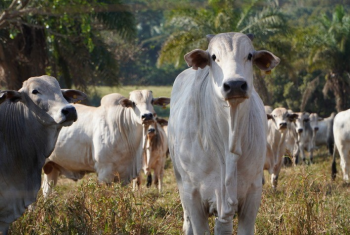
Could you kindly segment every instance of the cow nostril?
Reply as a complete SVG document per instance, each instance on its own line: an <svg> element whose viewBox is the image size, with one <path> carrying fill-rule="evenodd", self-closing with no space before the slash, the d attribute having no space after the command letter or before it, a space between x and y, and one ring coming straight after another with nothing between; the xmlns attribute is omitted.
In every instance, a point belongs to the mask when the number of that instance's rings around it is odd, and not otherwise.
<svg viewBox="0 0 350 235"><path fill-rule="evenodd" d="M65 109L61 109L63 110L61 111L64 115L68 115L69 114L69 110Z"/></svg>
<svg viewBox="0 0 350 235"><path fill-rule="evenodd" d="M66 116L72 113L75 113L76 111L74 107L66 107L61 110L62 114Z"/></svg>
<svg viewBox="0 0 350 235"><path fill-rule="evenodd" d="M317 127L316 126L315 131L318 131L320 129Z"/></svg>
<svg viewBox="0 0 350 235"><path fill-rule="evenodd" d="M223 89L226 93L227 92L231 89L231 87L228 83L224 83L223 85Z"/></svg>
<svg viewBox="0 0 350 235"><path fill-rule="evenodd" d="M151 113L146 113L148 114L144 114L140 117L144 120L149 120L153 119L153 114Z"/></svg>
<svg viewBox="0 0 350 235"><path fill-rule="evenodd" d="M147 132L151 133L155 132L155 129L153 128L151 128L147 130L149 131Z"/></svg>
<svg viewBox="0 0 350 235"><path fill-rule="evenodd" d="M248 87L246 82L244 82L241 86L241 88L243 91L247 91L247 89Z"/></svg>

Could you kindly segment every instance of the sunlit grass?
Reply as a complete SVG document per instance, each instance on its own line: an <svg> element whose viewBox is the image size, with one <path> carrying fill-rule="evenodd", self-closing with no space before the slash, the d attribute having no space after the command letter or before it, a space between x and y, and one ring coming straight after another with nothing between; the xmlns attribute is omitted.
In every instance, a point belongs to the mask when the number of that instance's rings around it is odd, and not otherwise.
<svg viewBox="0 0 350 235"><path fill-rule="evenodd" d="M97 184L95 174L90 174L80 181L76 182L65 179L61 179L53 194L45 202L40 194L34 211L28 212L12 225L11 230L12 234L182 234L182 220L183 214L180 200L170 159L168 159L165 172L163 193L158 194L156 187L148 188L143 185L141 192L133 192L131 185L125 187L115 184L111 186ZM350 186L342 181L340 172L335 182L331 182L331 158L327 153L326 148L316 151L314 164L309 166L305 165L294 167L283 168L280 174L277 190L273 190L268 179L263 189L263 195L256 223L256 234L349 234L350 213ZM213 233L214 219L210 218L210 226ZM237 234L237 217L234 221L234 230ZM265 172L265 178L269 179L269 175Z"/></svg>

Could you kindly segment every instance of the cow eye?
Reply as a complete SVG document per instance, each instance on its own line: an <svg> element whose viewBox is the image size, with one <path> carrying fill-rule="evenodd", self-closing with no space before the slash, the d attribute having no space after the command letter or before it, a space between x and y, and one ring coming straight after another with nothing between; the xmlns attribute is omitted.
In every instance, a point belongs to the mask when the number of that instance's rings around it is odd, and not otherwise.
<svg viewBox="0 0 350 235"><path fill-rule="evenodd" d="M137 106L136 105L135 102L132 102L133 107Z"/></svg>
<svg viewBox="0 0 350 235"><path fill-rule="evenodd" d="M252 59L252 55L253 54L249 53L247 59L250 60Z"/></svg>
<svg viewBox="0 0 350 235"><path fill-rule="evenodd" d="M213 53L212 58L215 62L216 58L216 55L214 54Z"/></svg>
<svg viewBox="0 0 350 235"><path fill-rule="evenodd" d="M32 92L32 94L38 94L40 92L38 90L34 89Z"/></svg>

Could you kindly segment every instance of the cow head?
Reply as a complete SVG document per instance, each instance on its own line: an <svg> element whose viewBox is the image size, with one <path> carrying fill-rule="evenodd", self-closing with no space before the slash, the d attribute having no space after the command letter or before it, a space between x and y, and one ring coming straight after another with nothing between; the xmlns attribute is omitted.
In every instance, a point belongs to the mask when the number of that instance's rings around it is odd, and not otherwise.
<svg viewBox="0 0 350 235"><path fill-rule="evenodd" d="M230 105L237 104L250 97L250 95L253 89L253 70L252 65L254 64L261 70L268 72L278 65L281 60L270 52L265 50L259 51L255 51L250 37L241 33L223 33L225 34L212 35L208 35L209 45L207 51L197 49L186 54L185 57L187 64L196 70L208 66L210 67L210 74L214 81L216 92L221 99L228 101Z"/></svg>
<svg viewBox="0 0 350 235"><path fill-rule="evenodd" d="M313 134L314 137L319 129L318 122L321 119L319 118L317 113L311 113L309 117L310 126L311 126Z"/></svg>
<svg viewBox="0 0 350 235"><path fill-rule="evenodd" d="M297 130L298 136L298 140L300 140L300 137L304 131L306 125L308 121L309 123L309 119L310 113L300 112L295 114L299 115L298 116L295 122L296 132Z"/></svg>
<svg viewBox="0 0 350 235"><path fill-rule="evenodd" d="M76 90L61 90L58 81L53 77L45 75L38 77L32 77L24 82L22 88L18 91L2 91L0 94L0 104L6 100L9 102L23 102L28 108L38 119L42 124L47 125L57 124L61 126L68 126L77 120L77 114L74 106L68 103L71 102L79 102L87 97L84 93Z"/></svg>
<svg viewBox="0 0 350 235"><path fill-rule="evenodd" d="M164 106L170 103L170 98L162 97L157 98L153 98L152 91L146 90L137 90L130 92L130 94L129 99L125 98L121 99L119 102L123 107L132 108L138 118L137 119L140 124L148 124L154 121L155 113L153 106L154 105Z"/></svg>
<svg viewBox="0 0 350 235"><path fill-rule="evenodd" d="M283 108L276 108L271 112L271 116L273 121L275 124L276 130L278 130L281 132L285 132L287 128L288 124L288 123L293 122L295 121L298 116L298 115L293 113L289 113L287 109Z"/></svg>

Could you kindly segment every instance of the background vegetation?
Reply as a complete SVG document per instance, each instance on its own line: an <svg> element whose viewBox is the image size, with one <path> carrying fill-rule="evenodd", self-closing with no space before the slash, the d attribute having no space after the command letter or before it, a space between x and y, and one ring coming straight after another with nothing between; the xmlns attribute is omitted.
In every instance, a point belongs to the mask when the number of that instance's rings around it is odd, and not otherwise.
<svg viewBox="0 0 350 235"><path fill-rule="evenodd" d="M298 111L318 112L322 116L327 116L332 112L349 108L350 69L349 65L350 35L349 0L300 0L296 1L276 0L166 0L160 1L150 0L132 0L125 2L121 0L13 0L2 0L0 4L0 86L12 89L18 89L23 81L29 77L46 73L57 77L63 87L75 87L85 90L92 96L97 96L94 87L102 85L107 86L130 85L171 85L179 72L186 68L183 58L184 54L196 48L207 49L205 35L231 31L255 34L254 42L256 49L269 49L282 59L280 66L268 77L256 70L255 77L255 85L265 104L275 106L282 106Z"/></svg>

